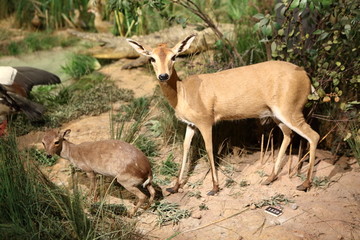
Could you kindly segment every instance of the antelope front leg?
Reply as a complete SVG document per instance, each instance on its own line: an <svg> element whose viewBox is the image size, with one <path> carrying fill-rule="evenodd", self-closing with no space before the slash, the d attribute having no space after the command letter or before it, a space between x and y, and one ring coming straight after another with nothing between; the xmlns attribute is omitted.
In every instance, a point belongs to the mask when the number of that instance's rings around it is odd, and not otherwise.
<svg viewBox="0 0 360 240"><path fill-rule="evenodd" d="M90 193L93 194L93 201L96 202L97 200L98 195L97 192L96 178L96 174L93 172L86 172L87 177L90 179Z"/></svg>
<svg viewBox="0 0 360 240"><path fill-rule="evenodd" d="M207 153L209 158L212 176L213 185L213 189L209 192L206 194L212 196L216 194L219 190L219 183L216 169L214 159L213 149L212 134L212 125L208 126L209 125L205 126L201 129L199 128L204 140Z"/></svg>
<svg viewBox="0 0 360 240"><path fill-rule="evenodd" d="M167 188L166 190L171 193L177 193L180 186L183 183L182 180L185 169L186 164L189 151L191 144L191 142L195 132L195 128L189 125L187 125L184 142L183 145L183 157L180 172L174 187L170 188Z"/></svg>

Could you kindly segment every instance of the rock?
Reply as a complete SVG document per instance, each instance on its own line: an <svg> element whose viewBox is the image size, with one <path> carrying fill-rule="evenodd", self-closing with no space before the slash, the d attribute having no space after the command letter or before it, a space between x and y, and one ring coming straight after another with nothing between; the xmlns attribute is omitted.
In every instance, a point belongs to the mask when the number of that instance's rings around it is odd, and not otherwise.
<svg viewBox="0 0 360 240"><path fill-rule="evenodd" d="M250 208L251 210L255 210L256 209L256 205L252 203L250 206Z"/></svg>
<svg viewBox="0 0 360 240"><path fill-rule="evenodd" d="M185 191L181 188L179 188L178 191L179 193L183 193Z"/></svg>
<svg viewBox="0 0 360 240"><path fill-rule="evenodd" d="M298 205L296 203L292 203L294 204L291 204L291 208L294 210L297 210L298 209Z"/></svg>
<svg viewBox="0 0 360 240"><path fill-rule="evenodd" d="M280 220L274 219L270 221L270 224L274 226L282 224L278 221Z"/></svg>
<svg viewBox="0 0 360 240"><path fill-rule="evenodd" d="M193 212L192 211L191 217L195 219L201 219L202 217L201 213L197 211Z"/></svg>

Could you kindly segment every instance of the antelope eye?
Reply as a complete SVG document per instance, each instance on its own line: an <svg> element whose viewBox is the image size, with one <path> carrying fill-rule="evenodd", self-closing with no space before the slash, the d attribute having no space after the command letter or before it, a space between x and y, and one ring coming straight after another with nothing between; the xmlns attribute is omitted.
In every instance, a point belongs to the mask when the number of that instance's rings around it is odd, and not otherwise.
<svg viewBox="0 0 360 240"><path fill-rule="evenodd" d="M55 145L59 145L60 143L60 141L55 141L54 143Z"/></svg>
<svg viewBox="0 0 360 240"><path fill-rule="evenodd" d="M154 63L155 61L156 60L152 57L150 57L149 60L150 62Z"/></svg>
<svg viewBox="0 0 360 240"><path fill-rule="evenodd" d="M173 61L175 61L176 57L176 55L175 55L170 59Z"/></svg>

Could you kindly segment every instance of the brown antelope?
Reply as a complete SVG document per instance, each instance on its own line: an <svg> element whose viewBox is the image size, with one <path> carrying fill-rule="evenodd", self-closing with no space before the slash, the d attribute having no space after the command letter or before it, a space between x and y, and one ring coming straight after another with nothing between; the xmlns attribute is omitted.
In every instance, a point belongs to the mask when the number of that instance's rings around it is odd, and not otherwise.
<svg viewBox="0 0 360 240"><path fill-rule="evenodd" d="M139 43L130 39L126 40L139 53L149 57L161 86L163 93L175 111L177 117L188 124L183 145L183 156L181 169L178 178L174 187L166 190L172 193L176 192L183 183L183 175L191 142L196 128L198 128L204 140L211 167L213 188L207 195L213 195L219 191L219 182L214 162L212 136L212 125L221 120L235 120L249 118L255 118L272 117L283 132L284 138L280 148L278 156L271 175L267 178L264 184L269 184L275 180L281 169L283 156L290 142L290 135L293 130L310 142L310 163L307 178L297 189L305 191L310 188L317 144L320 136L305 122L302 111L311 89L311 84L306 72L301 68L290 63L279 61L270 61L209 74L192 75L183 81L179 78L174 68L175 58L181 53L187 50L196 35L191 35L171 48L164 44L160 44L155 49L146 48Z"/></svg>
<svg viewBox="0 0 360 240"><path fill-rule="evenodd" d="M130 212L131 217L145 201L147 197L139 188L141 186L148 189L150 196L149 202L152 203L155 195L155 191L152 185L152 173L149 161L145 155L139 150L128 143L117 140L107 140L91 142L85 142L77 145L72 143L65 139L72 130L68 129L63 133L52 131L47 132L43 138L42 142L46 151L49 156L56 154L66 159L70 160L72 164L84 171L91 180L90 191L96 196L96 173L115 178L124 188L136 195L139 199L138 203Z"/></svg>

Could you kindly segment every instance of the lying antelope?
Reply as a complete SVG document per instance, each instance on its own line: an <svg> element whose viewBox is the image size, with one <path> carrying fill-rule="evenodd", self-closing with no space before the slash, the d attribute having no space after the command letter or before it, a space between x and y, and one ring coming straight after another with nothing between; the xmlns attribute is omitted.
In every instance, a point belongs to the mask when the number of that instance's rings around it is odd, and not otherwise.
<svg viewBox="0 0 360 240"><path fill-rule="evenodd" d="M281 169L284 154L290 142L290 133L294 131L309 141L310 145L310 161L307 179L296 189L305 191L310 188L317 144L320 136L305 122L302 111L311 89L311 83L305 71L301 68L290 63L279 61L270 61L209 74L193 75L184 80L180 80L174 68L175 58L181 53L187 50L194 39L196 35L191 35L171 48L162 43L153 49L146 48L134 40L127 39L130 45L138 52L150 58L164 95L175 110L176 116L187 124L186 132L183 147L183 156L181 168L178 178L174 187L167 189L170 193L175 193L183 183L183 176L191 141L194 135L195 127L198 128L204 140L211 167L213 188L207 195L213 195L219 191L219 182L214 162L212 136L212 125L221 120L235 120L249 118L255 118L272 117L282 131L284 136L276 162L270 175L263 184L269 184L276 179Z"/></svg>
<svg viewBox="0 0 360 240"><path fill-rule="evenodd" d="M46 151L49 156L56 154L66 159L70 160L72 164L84 171L91 180L90 191L96 194L96 172L106 176L115 177L118 182L125 188L137 196L139 200L136 206L131 210L129 215L132 216L145 201L147 197L139 188L141 186L148 189L150 196L149 202L152 203L155 195L155 191L152 185L152 173L149 161L145 155L139 150L128 143L117 140L107 140L91 142L85 142L77 145L72 143L65 139L72 130L68 129L63 133L52 131L47 132L43 138L42 142Z"/></svg>

